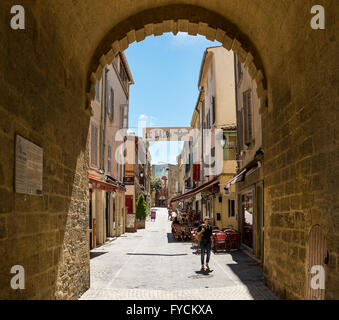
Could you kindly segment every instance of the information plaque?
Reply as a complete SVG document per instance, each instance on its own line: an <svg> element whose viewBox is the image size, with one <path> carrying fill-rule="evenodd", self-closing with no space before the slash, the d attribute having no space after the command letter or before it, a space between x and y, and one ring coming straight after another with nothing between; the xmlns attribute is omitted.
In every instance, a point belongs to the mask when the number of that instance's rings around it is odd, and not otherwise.
<svg viewBox="0 0 339 320"><path fill-rule="evenodd" d="M42 196L43 188L43 149L22 137L18 135L16 137L15 166L15 189L16 193Z"/></svg>

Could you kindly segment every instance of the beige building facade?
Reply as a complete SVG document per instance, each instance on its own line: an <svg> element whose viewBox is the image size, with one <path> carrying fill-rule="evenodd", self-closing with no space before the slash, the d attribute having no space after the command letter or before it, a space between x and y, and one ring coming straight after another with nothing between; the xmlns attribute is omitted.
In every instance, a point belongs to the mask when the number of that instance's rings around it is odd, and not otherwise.
<svg viewBox="0 0 339 320"><path fill-rule="evenodd" d="M234 67L236 79L237 119L238 130L237 131L238 139L237 144L238 174L240 176L235 183L237 196L237 211L239 215L239 229L242 235L242 243L259 259L263 262L264 254L264 196L263 192L264 184L264 154L262 134L262 121L260 113L260 101L257 95L257 86L254 80L251 79L247 68L235 54L234 59Z"/></svg>
<svg viewBox="0 0 339 320"><path fill-rule="evenodd" d="M90 178L89 204L90 216L90 239L92 248L105 243L108 238L119 236L124 233L125 227L125 193L126 189L124 185L125 168L124 163L124 131L128 129L129 93L129 86L134 83L125 55L120 52L115 58L112 64L106 67L102 79L97 82L95 98L91 105L92 118L91 118L89 178Z"/></svg>
<svg viewBox="0 0 339 320"><path fill-rule="evenodd" d="M179 159L186 163L183 176L188 196L179 198L186 204L185 209L199 215L201 220L208 216L211 220L212 224L221 228L231 227L238 230L237 215L235 209L235 202L236 196L234 186L225 192L224 187L225 182L233 177L236 172L236 115L234 81L234 59L233 54L222 47L212 47L206 49L202 61L198 83L199 95L196 106L193 112L191 123L191 141L186 141ZM182 167L181 162L177 165Z"/></svg>

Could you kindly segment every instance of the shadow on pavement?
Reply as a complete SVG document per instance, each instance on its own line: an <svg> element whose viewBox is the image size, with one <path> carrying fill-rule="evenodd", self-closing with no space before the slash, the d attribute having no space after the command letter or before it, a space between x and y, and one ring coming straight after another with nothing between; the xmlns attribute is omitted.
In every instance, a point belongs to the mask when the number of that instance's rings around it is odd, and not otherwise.
<svg viewBox="0 0 339 320"><path fill-rule="evenodd" d="M208 275L213 272L213 270L209 271L205 271L199 270L200 271L195 271L196 274L204 275Z"/></svg>
<svg viewBox="0 0 339 320"><path fill-rule="evenodd" d="M109 252L90 252L90 259L93 259L100 256L105 254Z"/></svg>
<svg viewBox="0 0 339 320"><path fill-rule="evenodd" d="M229 264L227 265L239 279L244 285L246 285L250 293L255 300L268 299L274 300L277 299L273 293L265 286L262 266L256 261L241 251L228 253L231 254L233 261L237 262L237 264Z"/></svg>
<svg viewBox="0 0 339 320"><path fill-rule="evenodd" d="M186 256L189 254L184 253L186 254L160 254L144 253L127 253L127 255L134 255L139 256L143 255L148 256Z"/></svg>

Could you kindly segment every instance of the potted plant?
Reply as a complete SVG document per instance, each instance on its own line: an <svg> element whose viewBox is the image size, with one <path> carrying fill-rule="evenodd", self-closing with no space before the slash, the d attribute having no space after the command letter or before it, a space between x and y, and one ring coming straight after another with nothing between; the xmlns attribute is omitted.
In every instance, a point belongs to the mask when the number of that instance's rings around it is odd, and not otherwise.
<svg viewBox="0 0 339 320"><path fill-rule="evenodd" d="M137 201L136 202L136 211L137 225L137 229L144 229L145 227L145 220L148 214L146 202L144 197L143 194L140 194Z"/></svg>

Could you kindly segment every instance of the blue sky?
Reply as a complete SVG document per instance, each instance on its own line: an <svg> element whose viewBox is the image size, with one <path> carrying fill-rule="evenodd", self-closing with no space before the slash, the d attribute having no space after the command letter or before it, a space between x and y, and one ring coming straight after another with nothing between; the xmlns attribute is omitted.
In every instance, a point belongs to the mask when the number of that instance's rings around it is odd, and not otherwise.
<svg viewBox="0 0 339 320"><path fill-rule="evenodd" d="M212 42L201 36L190 36L184 33L179 33L176 37L171 33L167 33L159 37L150 36L141 42L131 44L125 52L135 83L131 88L130 95L130 108L129 123L130 129L138 133L138 124L140 120L149 127L190 126L191 117L198 97L198 80L201 63L204 52L207 47L221 45L217 42ZM150 149L152 157L152 164L161 161L176 164L176 157L181 151L182 143L170 142L157 142L151 144Z"/></svg>

